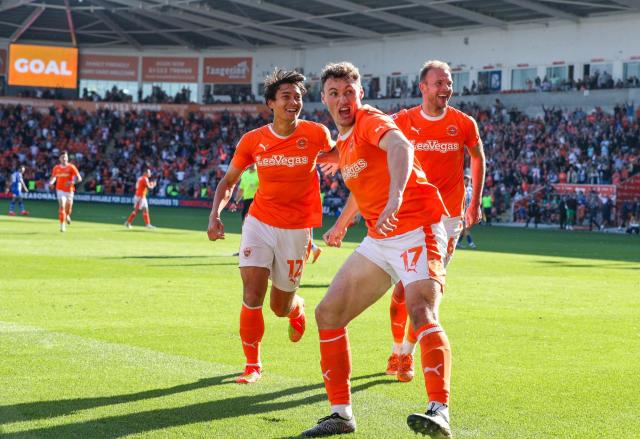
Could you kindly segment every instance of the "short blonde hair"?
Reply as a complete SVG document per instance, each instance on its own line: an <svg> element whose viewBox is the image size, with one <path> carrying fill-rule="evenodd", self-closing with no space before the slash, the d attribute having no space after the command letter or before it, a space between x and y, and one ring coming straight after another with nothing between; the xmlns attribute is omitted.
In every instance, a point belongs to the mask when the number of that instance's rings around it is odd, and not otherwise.
<svg viewBox="0 0 640 439"><path fill-rule="evenodd" d="M420 81L423 81L428 73L430 69L441 69L446 71L451 72L450 66L445 62L438 60L428 60L421 69L420 74Z"/></svg>

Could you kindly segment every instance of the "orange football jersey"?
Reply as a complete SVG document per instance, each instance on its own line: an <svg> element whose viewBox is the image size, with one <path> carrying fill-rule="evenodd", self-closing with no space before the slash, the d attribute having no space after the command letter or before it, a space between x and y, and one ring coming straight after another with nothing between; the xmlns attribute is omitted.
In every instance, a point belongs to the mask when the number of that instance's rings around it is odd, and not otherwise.
<svg viewBox="0 0 640 439"><path fill-rule="evenodd" d="M319 152L331 151L332 145L329 131L325 126L311 121L300 120L296 129L291 135L284 137L277 134L270 124L246 133L239 142L230 165L243 170L255 162L257 166L259 185L248 213L270 226L288 229L296 229L322 226L322 210L318 174L316 168L316 160Z"/></svg>
<svg viewBox="0 0 640 439"><path fill-rule="evenodd" d="M377 239L386 237L376 232L375 225L388 200L390 179L387 161L387 152L379 147L380 139L389 131L398 129L393 120L382 112L365 104L356 114L356 122L349 132L339 137L336 145L340 154L340 166L342 177L346 185L354 195L361 214L366 221L369 236ZM398 235L437 222L446 211L436 188L428 182L418 162L414 159L414 166L405 190L401 207L397 215L398 221L397 227L394 231L387 233L387 237Z"/></svg>
<svg viewBox="0 0 640 439"><path fill-rule="evenodd" d="M451 216L462 216L465 193L463 177L464 171L464 146L473 147L477 145L480 139L478 128L473 118L452 107L447 107L444 114L439 117L432 117L423 112L421 106L403 110L392 116L397 125L414 146L415 154L427 176L429 182L437 187Z"/></svg>
<svg viewBox="0 0 640 439"><path fill-rule="evenodd" d="M74 178L81 177L78 170L73 164L69 163L65 166L57 165L53 168L52 177L56 177L56 181L55 186L56 190L67 192L75 192Z"/></svg>
<svg viewBox="0 0 640 439"><path fill-rule="evenodd" d="M144 176L139 177L137 181L136 186L135 196L138 197L143 198L141 197L146 197L148 191L149 185L149 181L147 175L142 175Z"/></svg>

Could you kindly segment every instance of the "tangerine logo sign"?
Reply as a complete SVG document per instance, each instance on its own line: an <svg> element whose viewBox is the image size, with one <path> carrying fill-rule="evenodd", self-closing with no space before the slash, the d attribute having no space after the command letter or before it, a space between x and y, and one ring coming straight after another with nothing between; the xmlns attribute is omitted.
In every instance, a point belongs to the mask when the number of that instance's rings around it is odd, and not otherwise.
<svg viewBox="0 0 640 439"><path fill-rule="evenodd" d="M77 67L78 49L72 48L11 44L9 51L8 76L8 85L15 85L60 88L77 88Z"/></svg>

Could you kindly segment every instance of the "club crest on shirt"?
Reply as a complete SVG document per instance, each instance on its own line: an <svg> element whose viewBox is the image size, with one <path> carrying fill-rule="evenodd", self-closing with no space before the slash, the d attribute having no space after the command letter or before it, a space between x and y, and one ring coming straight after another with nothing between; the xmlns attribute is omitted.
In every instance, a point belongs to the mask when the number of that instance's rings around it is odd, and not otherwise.
<svg viewBox="0 0 640 439"><path fill-rule="evenodd" d="M250 247L246 247L243 251L243 254L245 258L251 257L250 256L252 252L252 249Z"/></svg>
<svg viewBox="0 0 640 439"><path fill-rule="evenodd" d="M452 136L456 136L458 134L458 130L457 126L453 125L449 125L446 129L448 135Z"/></svg>
<svg viewBox="0 0 640 439"><path fill-rule="evenodd" d="M349 143L347 147L348 152L349 151L352 151L354 148L354 142L352 137L349 141Z"/></svg>
<svg viewBox="0 0 640 439"><path fill-rule="evenodd" d="M307 139L303 137L297 140L296 144L299 149L304 149L307 147L307 143L308 143Z"/></svg>

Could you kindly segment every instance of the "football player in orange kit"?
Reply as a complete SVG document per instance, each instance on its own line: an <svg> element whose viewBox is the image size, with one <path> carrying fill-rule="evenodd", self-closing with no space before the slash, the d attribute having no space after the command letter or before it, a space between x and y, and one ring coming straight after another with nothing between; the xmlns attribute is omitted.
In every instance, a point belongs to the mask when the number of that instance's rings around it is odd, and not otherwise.
<svg viewBox="0 0 640 439"><path fill-rule="evenodd" d="M133 210L124 224L126 228L131 228L133 222L138 210L142 210L145 227L151 229L155 228L150 222L147 195L148 189L153 189L156 185L156 183L149 180L152 174L151 169L147 167L144 170L143 175L139 177L136 183L136 192L133 200L134 204L134 208Z"/></svg>
<svg viewBox="0 0 640 439"><path fill-rule="evenodd" d="M75 184L81 182L82 178L78 170L75 165L69 163L68 154L66 151L62 151L59 157L60 163L53 168L51 177L49 181L49 187L55 183L56 194L59 205L58 215L60 226L60 231L65 233L66 225L71 225L71 216L73 204L73 199L75 188Z"/></svg>
<svg viewBox="0 0 640 439"><path fill-rule="evenodd" d="M322 217L319 184L316 164L319 153L330 151L333 147L328 128L320 124L298 119L301 111L305 77L297 71L277 70L265 80L264 100L273 113L273 123L247 132L239 142L227 172L217 186L207 232L209 240L224 239L224 226L219 215L228 202L243 171L254 163L257 167L259 185L242 228L239 266L243 284L243 301L240 314L240 336L246 360L244 371L236 381L240 383L253 383L261 378L260 344L264 333L263 306L269 278L271 278L270 307L278 317L289 317L289 339L294 342L299 341L305 330L304 300L296 294L310 247L311 228L321 227Z"/></svg>
<svg viewBox="0 0 640 439"><path fill-rule="evenodd" d="M349 322L384 295L391 285L401 281L405 287L408 307L421 347L428 402L426 413L411 414L407 420L409 427L416 432L443 437L450 436L448 409L451 367L451 357L449 343L437 315L445 279L444 258L446 251L446 234L442 220L447 212L435 186L429 183L419 164L414 158L413 147L389 116L361 102L363 95L358 69L349 62L326 65L321 75L322 99L340 132L336 145L342 177L351 193L340 216L323 237L328 246L340 246L349 225L359 210L366 223L369 234L339 270L315 311L320 341L321 367L332 415L319 419L317 425L301 433L307 438L355 432L356 424L352 410L350 389L351 357L346 326Z"/></svg>
<svg viewBox="0 0 640 439"><path fill-rule="evenodd" d="M449 213L450 217L443 219L447 235L447 251L444 262L446 266L450 261L463 228L463 219L467 230L482 219L482 212L480 204L485 172L485 156L477 125L474 119L453 107L449 106L448 102L452 95L452 81L450 67L442 61L430 60L425 63L420 72L420 88L423 98L422 104L409 109L402 110L392 116L397 125L414 146L416 157L427 174L430 182L438 188ZM413 377L413 352L417 340L411 324L404 340L407 317L403 285L399 282L395 287L390 306L391 328L394 341L392 353L388 360L386 374L396 374L399 381L411 381ZM465 149L469 152L473 185L469 204L464 212L465 196L464 171Z"/></svg>

